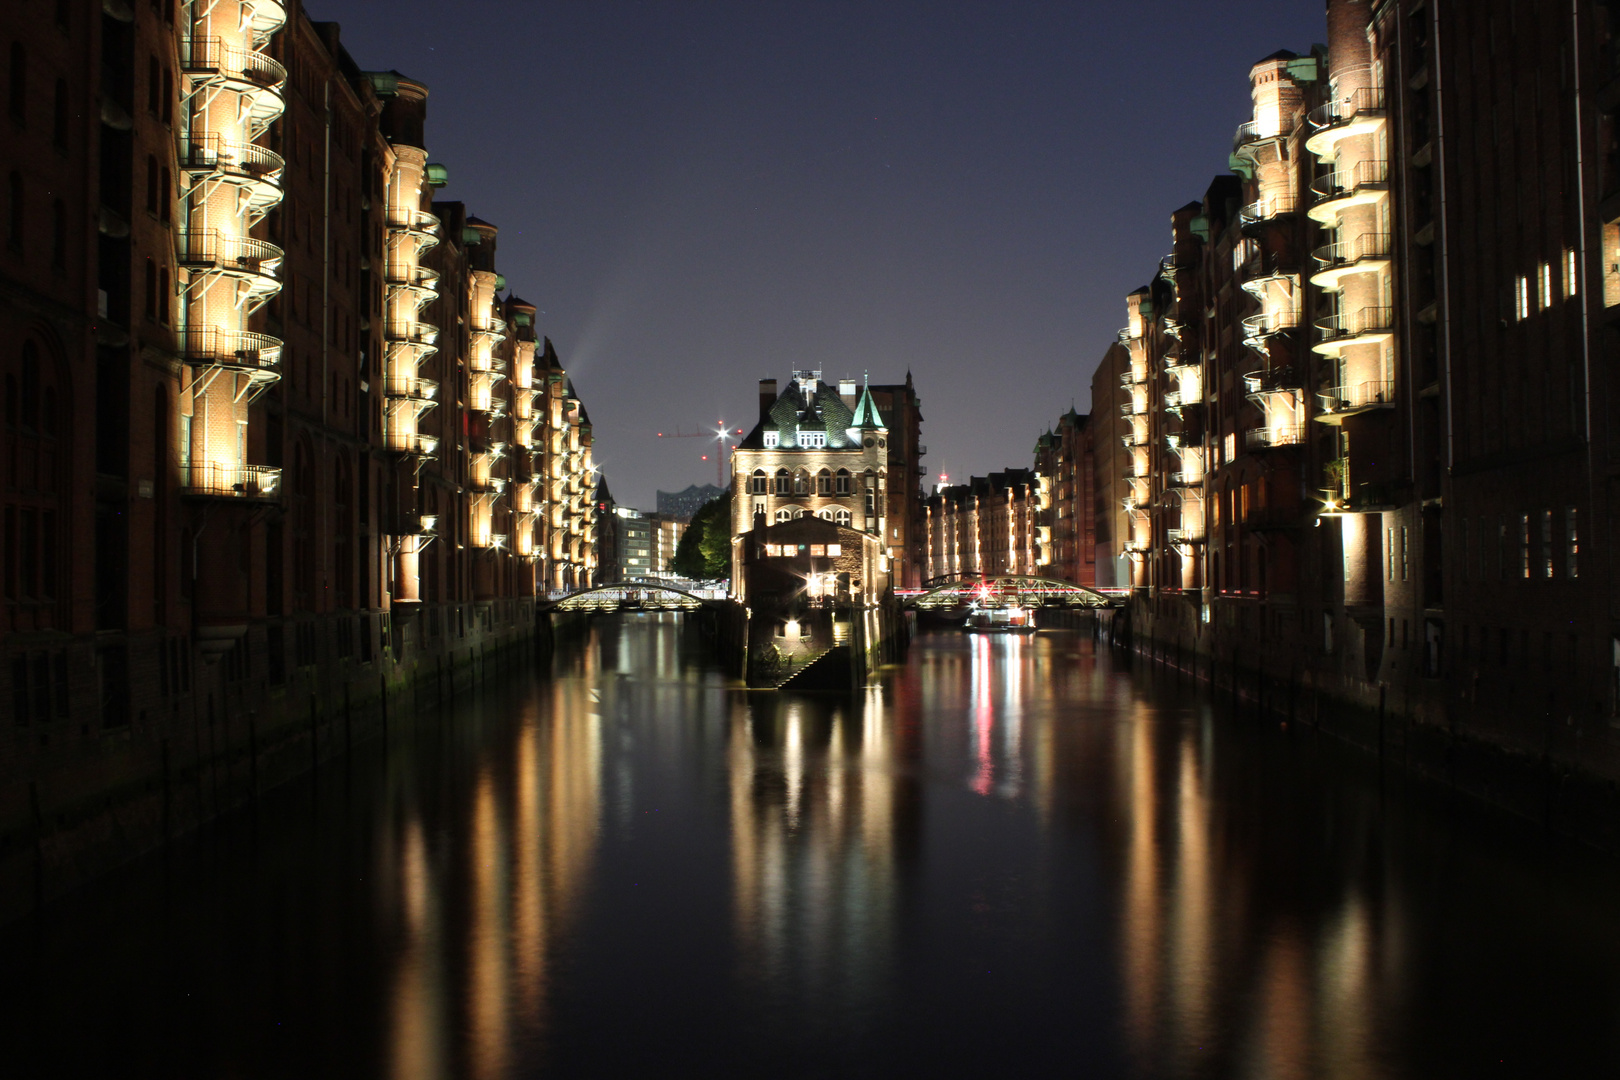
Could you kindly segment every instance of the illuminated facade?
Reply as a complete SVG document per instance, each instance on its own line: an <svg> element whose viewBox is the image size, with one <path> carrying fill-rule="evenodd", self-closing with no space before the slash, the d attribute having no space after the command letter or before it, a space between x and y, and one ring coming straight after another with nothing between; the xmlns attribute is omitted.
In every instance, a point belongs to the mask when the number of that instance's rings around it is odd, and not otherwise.
<svg viewBox="0 0 1620 1080"><path fill-rule="evenodd" d="M939 582L958 577L985 574L1033 575L1041 572L1047 526L1041 523L1053 507L1046 478L1031 470L1007 470L973 478L967 483L939 489L924 502L926 581Z"/></svg>
<svg viewBox="0 0 1620 1080"><path fill-rule="evenodd" d="M342 47L336 24L311 22L298 3L216 0L159 4L24 5L13 25L1 122L0 360L5 398L0 696L18 723L5 728L18 791L38 783L48 817L66 823L46 841L71 854L37 883L29 859L0 852L0 909L195 824L323 758L381 722L384 694L444 695L484 672L478 658L531 639L536 593L588 582L595 570L590 421L550 345L540 348L533 307L509 293L495 263L497 229L438 197L449 175L426 151L427 87L396 72L365 72ZM0 794L0 833L41 811Z"/></svg>
<svg viewBox="0 0 1620 1080"><path fill-rule="evenodd" d="M858 390L854 380L844 380L835 387L822 381L820 371L798 370L779 394L776 380L760 380L760 421L733 451L733 589L746 601L747 583L743 569L748 557L743 537L756 529L809 517L821 519L861 535L861 562L852 575L852 594L866 604L880 600L889 588L893 563L889 543L889 428L868 387Z"/></svg>
<svg viewBox="0 0 1620 1080"><path fill-rule="evenodd" d="M1321 695L1370 715L1400 717L1402 743L1415 762L1441 769L1460 739L1495 763L1516 756L1585 774L1620 775L1609 732L1620 709L1620 632L1612 568L1589 553L1620 489L1603 479L1614 437L1605 415L1620 289L1606 269L1620 260L1620 174L1612 59L1620 50L1608 5L1583 2L1530 21L1510 2L1330 0L1326 44L1307 55L1277 52L1250 68L1252 116L1236 130L1229 174L1171 217L1172 250L1150 284L1128 296L1129 321L1093 378L1099 584L1134 587L1129 625L1156 650L1217 664L1248 693L1296 702ZM1499 104L1505 84L1523 88L1514 107ZM1484 773L1453 781L1487 791Z"/></svg>

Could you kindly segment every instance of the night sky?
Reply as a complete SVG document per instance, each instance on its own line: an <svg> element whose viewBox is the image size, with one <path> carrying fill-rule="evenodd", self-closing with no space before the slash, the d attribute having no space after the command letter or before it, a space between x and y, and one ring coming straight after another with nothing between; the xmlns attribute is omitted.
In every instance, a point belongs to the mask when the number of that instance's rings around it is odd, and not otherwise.
<svg viewBox="0 0 1620 1080"><path fill-rule="evenodd" d="M362 68L397 69L429 85L428 151L452 177L441 194L500 227L498 264L516 293L540 307L540 328L555 344L593 419L598 459L619 502L652 510L655 491L715 480L713 448L698 439L659 441L656 432L755 421L757 380L803 368L897 383L910 368L923 401L926 481L1027 465L1035 437L1072 403L1087 410L1091 372L1125 317L1124 295L1150 279L1169 248L1169 215L1225 170L1233 128L1249 117L1247 67L1280 47L1302 52L1325 36L1322 0L1181 0L1049 3L576 1L539 3L308 0L310 18L341 22L344 42Z"/></svg>

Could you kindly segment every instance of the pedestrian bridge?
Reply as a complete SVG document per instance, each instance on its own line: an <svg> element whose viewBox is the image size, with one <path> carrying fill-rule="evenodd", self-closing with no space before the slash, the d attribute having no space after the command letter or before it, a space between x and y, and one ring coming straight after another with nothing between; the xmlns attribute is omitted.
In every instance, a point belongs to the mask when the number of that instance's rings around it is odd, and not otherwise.
<svg viewBox="0 0 1620 1080"><path fill-rule="evenodd" d="M1090 609L1115 607L1119 602L1101 592L1058 579L1019 575L988 575L961 578L943 583L903 599L903 607L923 611L957 611L973 607L981 609L1006 608L1051 608Z"/></svg>
<svg viewBox="0 0 1620 1080"><path fill-rule="evenodd" d="M708 599L691 592L670 585L640 582L595 585L542 603L538 606L541 612L691 611L723 603L724 600Z"/></svg>

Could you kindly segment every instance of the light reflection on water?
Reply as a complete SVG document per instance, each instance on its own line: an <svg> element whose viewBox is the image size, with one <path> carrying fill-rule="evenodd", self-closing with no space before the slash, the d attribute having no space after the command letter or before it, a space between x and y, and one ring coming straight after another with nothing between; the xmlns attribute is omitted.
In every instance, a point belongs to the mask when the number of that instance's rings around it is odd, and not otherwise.
<svg viewBox="0 0 1620 1080"><path fill-rule="evenodd" d="M136 871L64 907L61 920L0 936L35 946L29 994L0 1000L0 1038L44 1053L179 1075L333 1075L421 1080L622 1073L1051 1075L1283 1078L1599 1074L1615 1063L1620 974L1614 862L1519 837L1476 810L1377 776L1369 760L1310 733L1217 713L1162 675L1123 672L1078 634L922 636L905 665L851 699L744 692L722 681L677 616L597 621L591 638L560 653L554 677L487 691L421 722L345 775L270 799L249 833L227 831L162 872ZM128 1002L124 1035L70 1041L86 999Z"/></svg>

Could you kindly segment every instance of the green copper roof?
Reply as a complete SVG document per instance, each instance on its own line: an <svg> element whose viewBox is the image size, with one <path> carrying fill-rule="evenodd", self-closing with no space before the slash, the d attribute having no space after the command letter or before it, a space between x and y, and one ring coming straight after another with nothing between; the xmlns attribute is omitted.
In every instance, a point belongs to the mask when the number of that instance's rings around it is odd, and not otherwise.
<svg viewBox="0 0 1620 1080"><path fill-rule="evenodd" d="M869 387L864 387L861 397L853 416L851 423L852 427L876 429L887 429L871 396Z"/></svg>

